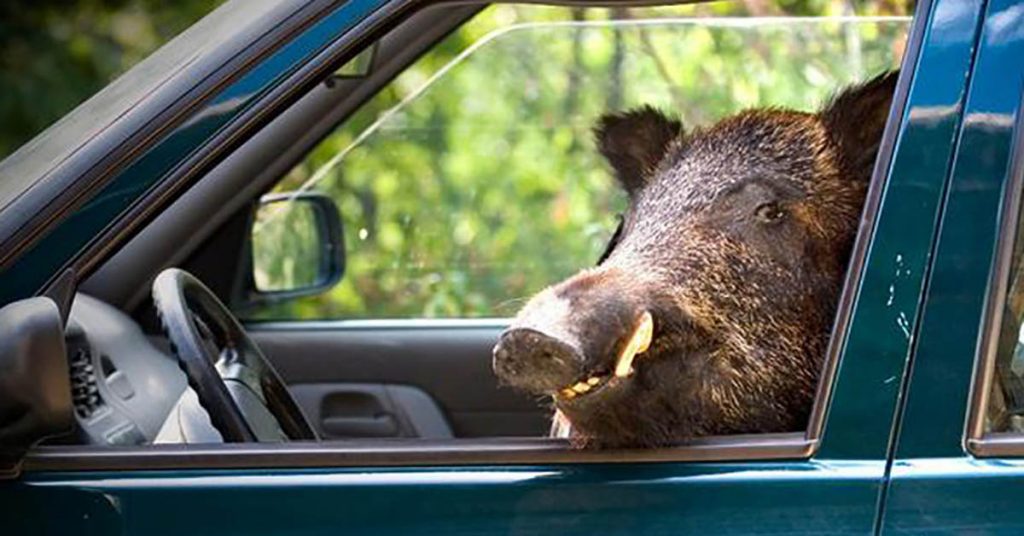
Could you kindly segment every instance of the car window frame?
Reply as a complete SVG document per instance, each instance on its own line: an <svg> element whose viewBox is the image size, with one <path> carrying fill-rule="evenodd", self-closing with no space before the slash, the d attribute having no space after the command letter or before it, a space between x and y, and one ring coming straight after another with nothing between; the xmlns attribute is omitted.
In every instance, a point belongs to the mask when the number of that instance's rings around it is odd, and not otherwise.
<svg viewBox="0 0 1024 536"><path fill-rule="evenodd" d="M150 445L139 447L54 446L38 447L29 452L23 462L24 470L33 472L183 468L373 466L494 465L538 464L701 462L809 459L816 455L821 445L840 363L864 274L869 269L870 251L898 140L906 125L910 91L932 10L933 0L918 2L909 32L899 80L861 218L862 224L857 236L839 303L832 336L824 362L811 416L806 430L789 433L708 437L677 447L643 450L584 451L572 450L564 440L544 438L525 438L486 440L457 439L438 442L419 440L400 443L373 441L354 441L314 443L190 445ZM341 38L332 47L352 45ZM321 52L321 56L337 53L336 48ZM315 69L307 64L305 72Z"/></svg>
<svg viewBox="0 0 1024 536"><path fill-rule="evenodd" d="M985 418L988 410L991 393L996 381L995 367L998 356L998 346L1012 272L1013 253L1017 240L1024 239L1024 233L1019 233L1020 218L1024 216L1024 113L1015 119L1007 185L1001 203L1001 213L997 235L997 241L988 282L988 288L981 325L981 335L976 353L972 372L968 411L963 434L963 446L966 452L977 458L1010 457L1024 457L1024 433L1010 432L985 432ZM1024 110L1024 93L1019 97Z"/></svg>

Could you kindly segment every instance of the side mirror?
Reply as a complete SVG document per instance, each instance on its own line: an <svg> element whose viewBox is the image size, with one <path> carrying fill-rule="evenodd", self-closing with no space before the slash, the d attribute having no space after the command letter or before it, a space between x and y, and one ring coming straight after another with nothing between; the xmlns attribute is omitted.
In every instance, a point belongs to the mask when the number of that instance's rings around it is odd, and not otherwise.
<svg viewBox="0 0 1024 536"><path fill-rule="evenodd" d="M73 423L70 379L66 353L62 318L57 306L50 298L37 297L15 302L0 308L0 479L13 473L22 454L40 440L53 435L70 431Z"/></svg>
<svg viewBox="0 0 1024 536"><path fill-rule="evenodd" d="M337 207L331 198L322 194L310 192L268 194L262 197L257 208L250 232L251 256L248 301L250 305L321 293L335 285L344 274L345 258L342 224Z"/></svg>

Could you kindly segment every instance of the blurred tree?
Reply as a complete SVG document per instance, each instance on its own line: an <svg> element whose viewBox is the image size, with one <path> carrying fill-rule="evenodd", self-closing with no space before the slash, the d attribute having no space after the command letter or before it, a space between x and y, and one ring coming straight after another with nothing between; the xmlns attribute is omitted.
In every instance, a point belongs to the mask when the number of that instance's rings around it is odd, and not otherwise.
<svg viewBox="0 0 1024 536"><path fill-rule="evenodd" d="M0 124L0 159L12 152L140 60L214 8L222 0L177 0L173 2L154 0L3 0L0 4Z"/></svg>

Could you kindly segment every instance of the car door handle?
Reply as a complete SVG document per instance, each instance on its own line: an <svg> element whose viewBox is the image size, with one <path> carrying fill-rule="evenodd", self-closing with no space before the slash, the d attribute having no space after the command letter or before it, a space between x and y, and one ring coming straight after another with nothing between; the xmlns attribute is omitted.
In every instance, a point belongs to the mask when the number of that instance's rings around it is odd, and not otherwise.
<svg viewBox="0 0 1024 536"><path fill-rule="evenodd" d="M334 416L324 417L321 422L321 429L329 435L339 437L394 437L398 435L399 429L398 423L394 416L388 413L383 413L372 416Z"/></svg>

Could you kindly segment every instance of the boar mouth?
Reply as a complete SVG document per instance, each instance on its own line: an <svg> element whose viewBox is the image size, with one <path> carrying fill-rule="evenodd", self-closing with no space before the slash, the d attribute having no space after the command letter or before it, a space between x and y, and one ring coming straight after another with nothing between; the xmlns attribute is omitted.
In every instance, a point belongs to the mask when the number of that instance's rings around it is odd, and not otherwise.
<svg viewBox="0 0 1024 536"><path fill-rule="evenodd" d="M649 349L653 338L654 326L653 318L649 311L644 311L635 323L633 329L626 338L612 368L605 368L598 371L592 372L583 379L560 389L554 395L556 399L565 400L572 400L580 396L591 395L603 390L607 387L616 385L635 374L634 364L635 359L643 354Z"/></svg>
<svg viewBox="0 0 1024 536"><path fill-rule="evenodd" d="M591 327L570 331L564 328L564 323L541 318L513 326L501 334L493 352L493 368L501 384L534 394L549 396L559 403L593 397L597 392L633 382L638 358L650 360L649 354L655 334L655 324L652 314L645 309L623 312L619 319L607 318L604 322L586 323Z"/></svg>

